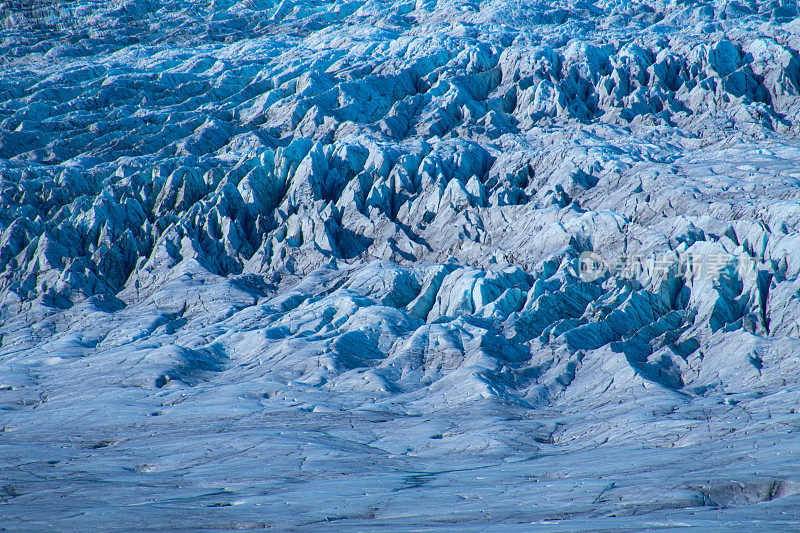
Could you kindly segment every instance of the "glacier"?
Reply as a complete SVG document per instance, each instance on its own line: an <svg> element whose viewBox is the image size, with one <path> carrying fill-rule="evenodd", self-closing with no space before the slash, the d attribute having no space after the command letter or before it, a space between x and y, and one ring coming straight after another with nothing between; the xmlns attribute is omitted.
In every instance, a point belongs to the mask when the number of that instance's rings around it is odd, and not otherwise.
<svg viewBox="0 0 800 533"><path fill-rule="evenodd" d="M482 0L114 0L5 0L0 9L0 528L11 531L161 530L476 530L610 531L741 528L788 532L800 528L800 86L800 15L795 1L729 0Z"/></svg>

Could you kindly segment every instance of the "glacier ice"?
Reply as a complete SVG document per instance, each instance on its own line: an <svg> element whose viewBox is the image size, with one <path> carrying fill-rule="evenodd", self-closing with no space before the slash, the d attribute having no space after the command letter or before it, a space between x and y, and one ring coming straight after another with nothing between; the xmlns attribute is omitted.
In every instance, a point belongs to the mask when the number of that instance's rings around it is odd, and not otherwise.
<svg viewBox="0 0 800 533"><path fill-rule="evenodd" d="M321 0L163 0L10 2L0 8L0 515L7 530L166 529L487 529L608 530L748 527L790 531L800 527L799 419L800 401L800 16L794 0L701 1ZM587 253L608 267L588 278L580 270Z"/></svg>

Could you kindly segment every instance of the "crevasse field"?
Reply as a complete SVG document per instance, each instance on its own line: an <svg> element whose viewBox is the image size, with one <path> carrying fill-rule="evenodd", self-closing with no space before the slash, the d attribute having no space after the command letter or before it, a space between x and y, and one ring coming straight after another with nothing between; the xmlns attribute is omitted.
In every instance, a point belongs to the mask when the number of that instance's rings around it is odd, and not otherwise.
<svg viewBox="0 0 800 533"><path fill-rule="evenodd" d="M3 1L0 17L0 529L12 531L316 530L463 531L800 530L800 16L794 1L450 0L247 0Z"/></svg>

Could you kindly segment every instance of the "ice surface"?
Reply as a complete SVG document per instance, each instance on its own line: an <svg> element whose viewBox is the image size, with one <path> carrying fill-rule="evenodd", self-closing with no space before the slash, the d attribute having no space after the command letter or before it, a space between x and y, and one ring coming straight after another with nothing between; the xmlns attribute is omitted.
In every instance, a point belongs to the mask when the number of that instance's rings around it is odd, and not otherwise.
<svg viewBox="0 0 800 533"><path fill-rule="evenodd" d="M794 530L800 529L800 233L800 19L795 1L556 2L472 1L156 0L37 2L4 1L0 7L0 527L10 530L280 529L627 530L680 528Z"/></svg>

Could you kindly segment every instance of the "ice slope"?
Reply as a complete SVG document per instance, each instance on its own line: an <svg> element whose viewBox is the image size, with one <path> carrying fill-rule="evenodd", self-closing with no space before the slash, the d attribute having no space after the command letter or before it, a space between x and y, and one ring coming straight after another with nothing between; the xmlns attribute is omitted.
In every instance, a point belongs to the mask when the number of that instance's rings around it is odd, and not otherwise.
<svg viewBox="0 0 800 533"><path fill-rule="evenodd" d="M800 54L800 19L794 2L515 2L508 0L387 2L130 0L123 2L7 2L0 7L0 526L10 530L283 529L474 529L615 530L675 528L795 530L800 527L800 378ZM642 260L642 268L585 273L586 256Z"/></svg>

